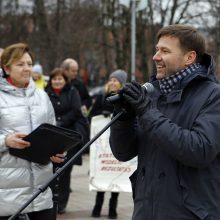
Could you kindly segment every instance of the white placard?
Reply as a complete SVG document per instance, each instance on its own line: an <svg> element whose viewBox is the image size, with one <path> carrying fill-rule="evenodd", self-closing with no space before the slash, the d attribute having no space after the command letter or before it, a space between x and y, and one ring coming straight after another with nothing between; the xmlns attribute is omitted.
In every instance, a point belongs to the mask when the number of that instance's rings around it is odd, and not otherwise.
<svg viewBox="0 0 220 220"><path fill-rule="evenodd" d="M91 145L90 150L90 174L89 189L96 191L102 191L125 192L131 192L131 186L130 182L129 177L136 169L137 165L137 159L135 158L127 162L121 162L116 159L112 153L110 148L109 141L110 129L108 129ZM91 125L91 138L95 136L106 124L110 122L110 117L104 117L103 115L99 115L92 118Z"/></svg>

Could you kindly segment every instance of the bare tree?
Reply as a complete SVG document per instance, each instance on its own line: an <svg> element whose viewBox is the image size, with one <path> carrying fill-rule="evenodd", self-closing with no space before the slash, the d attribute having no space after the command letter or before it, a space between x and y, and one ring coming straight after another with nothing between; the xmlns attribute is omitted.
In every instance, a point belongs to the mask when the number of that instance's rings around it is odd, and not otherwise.
<svg viewBox="0 0 220 220"><path fill-rule="evenodd" d="M213 17L209 18L208 22L205 23L208 25L204 26L206 29L210 34L210 50L214 55L216 59L217 65L217 72L219 79L220 77L220 1L218 0L208 0L208 2L210 5L210 12L212 16Z"/></svg>
<svg viewBox="0 0 220 220"><path fill-rule="evenodd" d="M45 6L45 2L42 0L34 0L33 14L34 22L33 43L34 41L35 47L32 42L32 45L37 55L36 59L42 63L46 73L49 69L53 68L54 64L53 59L54 61L54 56L51 54L54 54L54 48L51 43L52 43L51 34L48 23L46 10Z"/></svg>
<svg viewBox="0 0 220 220"><path fill-rule="evenodd" d="M81 67L89 72L91 80L97 78L99 69L105 68L108 73L117 68L122 68L130 72L131 60L131 8L120 5L119 0L34 0L28 0L26 5L21 5L19 0L0 0L0 48L19 41L27 42L33 48L36 55L36 59L42 63L46 73L58 65L67 57L72 57L78 60ZM220 45L219 39L220 33L220 20L219 16L220 12L219 0L147 0L147 8L140 11L136 12L136 77L138 81L146 81L153 70L152 56L154 53L155 37L158 29L165 25L176 23L192 24L204 31L204 35L211 36L211 44L210 51L214 53L216 58L218 57ZM211 26L207 26L209 19L213 21Z"/></svg>
<svg viewBox="0 0 220 220"><path fill-rule="evenodd" d="M140 80L147 80L152 70L152 56L154 52L155 38L158 29L165 25L176 23L199 24L205 15L206 7L201 7L205 1L191 0L147 0L147 9L137 12L136 25L136 37L137 41L136 44L137 48L136 61L137 64L136 69L136 77ZM118 0L102 0L102 6L101 10L104 18L103 23L104 27L103 32L111 32L111 45L105 38L105 44L115 52L115 65L111 63L111 67L120 67L125 69L129 69L130 55L131 40L130 37L130 26L131 12L130 8L121 8ZM143 74L141 78L139 73Z"/></svg>

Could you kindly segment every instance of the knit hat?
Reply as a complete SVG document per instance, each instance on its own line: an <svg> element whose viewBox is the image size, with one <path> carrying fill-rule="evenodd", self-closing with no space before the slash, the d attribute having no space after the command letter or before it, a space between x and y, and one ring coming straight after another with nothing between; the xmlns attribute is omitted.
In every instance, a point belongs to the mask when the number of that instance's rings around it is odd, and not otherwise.
<svg viewBox="0 0 220 220"><path fill-rule="evenodd" d="M116 70L110 74L109 79L114 78L116 78L122 85L126 83L127 79L127 75L129 75L123 70L120 69Z"/></svg>
<svg viewBox="0 0 220 220"><path fill-rule="evenodd" d="M36 73L43 74L43 69L41 65L39 64L35 64L32 69L33 72Z"/></svg>

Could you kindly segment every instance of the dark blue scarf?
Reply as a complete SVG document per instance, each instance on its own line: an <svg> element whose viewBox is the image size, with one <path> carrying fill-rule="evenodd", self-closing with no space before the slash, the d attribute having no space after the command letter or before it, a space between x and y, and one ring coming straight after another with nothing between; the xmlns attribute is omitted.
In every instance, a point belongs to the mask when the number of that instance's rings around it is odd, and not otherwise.
<svg viewBox="0 0 220 220"><path fill-rule="evenodd" d="M159 81L160 88L161 92L166 94L172 91L176 84L185 77L190 74L192 74L198 71L198 69L202 68L202 65L200 63L196 63L189 66L182 70L181 70L175 74L167 77L160 80Z"/></svg>

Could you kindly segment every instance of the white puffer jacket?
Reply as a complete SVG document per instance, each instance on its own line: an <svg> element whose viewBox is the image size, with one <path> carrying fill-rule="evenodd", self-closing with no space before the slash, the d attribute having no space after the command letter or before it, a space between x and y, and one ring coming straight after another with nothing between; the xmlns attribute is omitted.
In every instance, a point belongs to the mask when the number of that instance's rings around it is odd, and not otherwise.
<svg viewBox="0 0 220 220"><path fill-rule="evenodd" d="M41 185L45 184L52 175L52 164L50 163L44 166L21 159L10 155L7 146L5 146L5 137L9 134L16 132L29 133L42 123L46 123L55 124L55 117L53 108L48 96L44 91L37 88L31 79L27 88L23 89L15 87L8 83L4 78L0 77L0 216L8 216L14 214L37 190ZM52 193L49 187L45 192L41 193L24 211L25 213L47 209L52 208Z"/></svg>

